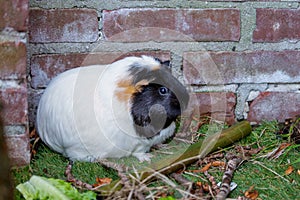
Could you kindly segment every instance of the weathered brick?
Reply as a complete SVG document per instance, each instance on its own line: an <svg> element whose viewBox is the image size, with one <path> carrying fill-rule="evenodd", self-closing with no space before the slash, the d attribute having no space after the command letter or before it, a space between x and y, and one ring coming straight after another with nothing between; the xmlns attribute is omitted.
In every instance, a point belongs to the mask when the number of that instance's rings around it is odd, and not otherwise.
<svg viewBox="0 0 300 200"><path fill-rule="evenodd" d="M136 55L134 56L148 55L159 58L164 61L166 60L170 60L170 52L156 51L148 51L150 52L144 51L146 52L98 52L86 54L85 53L63 54L38 55L33 56L31 59L31 86L34 88L45 88L51 79L58 74L69 69L74 68L80 66L84 66L96 64L109 64L115 61L127 56L131 56Z"/></svg>
<svg viewBox="0 0 300 200"><path fill-rule="evenodd" d="M30 9L29 16L29 41L33 43L63 42L93 42L97 41L98 37L98 18L96 10L90 9L53 9L49 10L41 9Z"/></svg>
<svg viewBox="0 0 300 200"><path fill-rule="evenodd" d="M300 40L300 9L270 9L260 8L256 10L256 28L253 33L253 42L278 42L286 39L291 40Z"/></svg>
<svg viewBox="0 0 300 200"><path fill-rule="evenodd" d="M29 128L33 128L35 125L36 115L38 104L42 94L43 94L43 90L37 90L29 89L28 92L28 114Z"/></svg>
<svg viewBox="0 0 300 200"><path fill-rule="evenodd" d="M236 122L235 117L234 111L236 103L236 94L232 92L203 92L199 93L191 94L191 102L190 104L193 111L192 112L192 116L198 116L196 115L205 116L209 116L216 120L219 120L226 123L231 125Z"/></svg>
<svg viewBox="0 0 300 200"><path fill-rule="evenodd" d="M254 2L252 1L257 2L279 2L283 0L209 0L205 2Z"/></svg>
<svg viewBox="0 0 300 200"><path fill-rule="evenodd" d="M122 9L110 11L106 10L103 11L103 32L106 39L112 41L134 42L137 41L195 41L239 41L240 37L240 11L237 9L159 9L146 9Z"/></svg>
<svg viewBox="0 0 300 200"><path fill-rule="evenodd" d="M242 83L298 83L300 80L300 51L286 50L288 51L265 51L243 52L188 52L184 54L183 69L186 82L190 84L219 84Z"/></svg>
<svg viewBox="0 0 300 200"><path fill-rule="evenodd" d="M0 30L2 30L6 27L14 28L15 30L20 31L26 31L27 29L28 19L28 15L29 5L28 0L0 0Z"/></svg>
<svg viewBox="0 0 300 200"><path fill-rule="evenodd" d="M28 165L30 162L30 154L29 137L28 133L25 133L21 135L5 136L5 138L8 150L9 157L12 165L15 166L21 166Z"/></svg>
<svg viewBox="0 0 300 200"><path fill-rule="evenodd" d="M0 78L3 79L16 79L25 78L26 76L26 56L27 58L25 44L21 42L0 42L0 66L1 70L0 73Z"/></svg>
<svg viewBox="0 0 300 200"><path fill-rule="evenodd" d="M261 122L264 120L277 120L283 123L285 119L291 118L300 115L300 93L284 92L261 92L259 96L250 104L250 108L247 119L252 122Z"/></svg>
<svg viewBox="0 0 300 200"><path fill-rule="evenodd" d="M3 111L3 115L4 123L7 125L22 124L26 124L28 123L27 110L28 105L27 104L27 91L26 84L22 85L18 88L0 88L0 101L3 102L3 107L4 107Z"/></svg>

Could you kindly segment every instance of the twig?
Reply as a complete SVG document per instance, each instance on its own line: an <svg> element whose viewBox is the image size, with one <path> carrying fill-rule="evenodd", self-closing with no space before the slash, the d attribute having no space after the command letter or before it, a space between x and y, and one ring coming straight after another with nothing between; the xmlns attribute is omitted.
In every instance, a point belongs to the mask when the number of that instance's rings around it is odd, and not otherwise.
<svg viewBox="0 0 300 200"><path fill-rule="evenodd" d="M197 162L197 165L201 166L200 165L212 162L214 160L215 160L219 159L224 158L224 153L220 152L215 152L215 153L207 155L207 156Z"/></svg>
<svg viewBox="0 0 300 200"><path fill-rule="evenodd" d="M279 174L275 171L263 165L261 162L257 161L253 161L253 164L257 164L266 169L270 171L284 180L290 183L290 181Z"/></svg>
<svg viewBox="0 0 300 200"><path fill-rule="evenodd" d="M194 183L184 177L183 178L182 174L176 173L172 173L171 176L173 178L179 183L182 185L187 186L189 186Z"/></svg>
<svg viewBox="0 0 300 200"><path fill-rule="evenodd" d="M244 196L240 196L236 199L239 200L252 200Z"/></svg>
<svg viewBox="0 0 300 200"><path fill-rule="evenodd" d="M194 173L186 171L183 172L183 173L188 175L193 176L197 178L203 180L201 181L206 181L206 179Z"/></svg>
<svg viewBox="0 0 300 200"><path fill-rule="evenodd" d="M102 160L97 160L97 162L104 166L108 168L111 168L119 172L123 172L128 171L128 167L124 165L118 164L110 161L106 159L100 159Z"/></svg>
<svg viewBox="0 0 300 200"><path fill-rule="evenodd" d="M211 183L212 189L212 194L216 195L217 194L218 194L220 190L218 186L216 180L215 182L215 178L208 173L208 171L205 171L204 174L208 179Z"/></svg>
<svg viewBox="0 0 300 200"><path fill-rule="evenodd" d="M73 176L72 171L73 161L70 160L69 163L66 168L65 174L67 178L67 181L72 183L75 187L89 189L87 190L92 190L93 188L93 186L89 184L77 179Z"/></svg>
<svg viewBox="0 0 300 200"><path fill-rule="evenodd" d="M177 137L172 138L176 141L183 142L188 144L192 144L193 142L189 140L184 139Z"/></svg>
<svg viewBox="0 0 300 200"><path fill-rule="evenodd" d="M101 159L103 160L98 160L98 162L106 167L111 168L117 171L120 178L120 182L123 186L121 190L116 192L114 192L116 193L109 198L113 199L115 198L119 199L119 198L127 196L126 200L127 199L133 199L135 198L139 200L144 200L145 198L143 194L143 189L147 188L145 185L140 182L138 174L135 168L133 167L136 177L128 173L128 176L127 174L129 167L109 161L105 159Z"/></svg>
<svg viewBox="0 0 300 200"><path fill-rule="evenodd" d="M128 167L126 167L123 165L118 164L107 160L106 159L102 159L97 161L102 165L103 165L108 168L111 168L117 171L118 172L118 176L120 177L121 182L125 187L129 188L131 183L129 179L125 173L126 173L127 170L128 172Z"/></svg>
<svg viewBox="0 0 300 200"><path fill-rule="evenodd" d="M212 198L215 199L215 196L211 186L208 186L209 192Z"/></svg>
<svg viewBox="0 0 300 200"><path fill-rule="evenodd" d="M195 194L198 194L198 196L204 198L202 199L206 199L204 197L204 191L203 184L201 182L197 182L196 187L197 185L197 188L195 192Z"/></svg>
<svg viewBox="0 0 300 200"><path fill-rule="evenodd" d="M251 128L250 123L246 121L242 121L234 125L227 129L222 130L222 131L212 135L189 146L186 151L179 155L175 155L161 162L152 163L150 166L146 167L139 171L140 177L140 183L146 184L154 179L160 179L170 185L171 187L176 188L176 184L172 183L165 175L169 174L178 170L184 168L188 165L191 164L207 155L207 154L229 145L251 133ZM100 193L106 194L115 186L116 180L114 183L106 187L99 190ZM117 188L119 189L123 187Z"/></svg>
<svg viewBox="0 0 300 200"><path fill-rule="evenodd" d="M173 155L175 153L171 152L157 150L155 152L157 153L169 155Z"/></svg>
<svg viewBox="0 0 300 200"><path fill-rule="evenodd" d="M230 185L233 175L234 172L237 168L241 162L242 160L242 158L232 155L227 156L228 161L229 160L225 171L222 179L222 183L220 188L220 192L217 194L216 198L217 200L221 200L225 199L228 195L230 191Z"/></svg>
<svg viewBox="0 0 300 200"><path fill-rule="evenodd" d="M142 200L146 199L145 198L143 194L142 193L142 192L135 190L135 192L134 193L137 198L137 199Z"/></svg>

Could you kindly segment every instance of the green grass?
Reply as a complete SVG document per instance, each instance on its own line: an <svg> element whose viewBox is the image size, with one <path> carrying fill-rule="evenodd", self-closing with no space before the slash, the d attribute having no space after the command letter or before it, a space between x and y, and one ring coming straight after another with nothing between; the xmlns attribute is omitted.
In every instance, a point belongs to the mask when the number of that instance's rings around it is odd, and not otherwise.
<svg viewBox="0 0 300 200"><path fill-rule="evenodd" d="M29 166L13 169L12 172L13 177L15 186L21 183L28 181L32 175L36 175L43 176L49 178L56 178L65 180L66 178L64 174L69 161L65 158L59 154L54 152L44 145L42 144L38 149L37 153L32 160ZM96 177L110 177L113 179L118 179L117 174L113 170L102 167L100 164L96 163L79 162L75 162L72 169L73 175L77 178L81 180L91 184L95 183ZM15 200L23 199L20 193L15 189Z"/></svg>
<svg viewBox="0 0 300 200"><path fill-rule="evenodd" d="M275 160L270 160L262 157L285 141L275 134L278 130L278 124L275 122L266 122L261 125L253 129L251 134L234 145L252 146L253 148L260 147L264 148L261 152L255 155L241 165L235 173L233 180L239 186L230 194L229 198L236 198L244 193L252 184L258 192L261 199L282 199L286 200L291 199L300 199L300 175L296 173L300 168L300 149L299 145L293 145L287 148L284 154ZM44 145L40 145L37 151L29 166L21 168L17 168L12 170L15 185L28 181L33 174L46 177L58 178L65 180L64 172L69 161L62 156L52 151ZM105 168L96 163L75 162L73 168L73 175L77 178L91 184L95 183L96 177L109 177L114 180L119 179L115 171ZM217 181L221 181L223 175L223 171L217 168L211 168L209 173L215 177ZM126 158L119 161L131 165L138 162L135 158ZM287 176L285 175L285 171L291 164L295 169L293 173ZM15 190L15 199L22 199L21 194ZM204 126L198 131L202 133L208 130L207 126ZM194 181L200 180L197 178L187 175L187 177ZM225 152L234 150L233 146L224 150ZM175 144L172 151L177 151ZM204 178L203 174L196 174ZM194 168L195 166L190 166Z"/></svg>
<svg viewBox="0 0 300 200"><path fill-rule="evenodd" d="M262 157L276 148L282 143L287 141L283 140L276 134L279 130L277 122L273 121L274 122L265 122L261 125L253 130L250 136L239 142L240 145L250 145L253 147L263 147L262 151L255 155L247 162L242 165L236 172L234 176L234 181L240 186L229 196L234 197L240 195L253 185L258 192L261 199L300 199L300 175L296 173L300 168L300 146L295 144L287 148L283 154L277 159L270 160L270 159ZM295 170L289 175L285 175L285 171L291 164Z"/></svg>
<svg viewBox="0 0 300 200"><path fill-rule="evenodd" d="M276 148L282 143L288 141L283 140L276 134L279 130L277 122L273 121L271 122L265 122L261 125L253 129L252 133L247 137L225 150L225 154L228 151L233 151L234 145L249 146L256 148L260 147L263 149L257 154L252 156L249 160L244 163L235 171L233 181L239 186L228 196L231 198L236 198L241 195L252 186L259 192L259 198L266 200L267 199L271 200L276 199L289 200L300 199L300 175L296 173L300 168L300 145L295 144L287 148L283 154L278 159L272 160L262 157ZM223 172L216 168L212 168L208 172L215 177L218 183L222 180ZM285 171L291 164L295 170L290 175L286 176ZM208 128L204 127L200 132L204 131ZM196 181L194 177L188 177ZM200 176L205 179L203 175Z"/></svg>
<svg viewBox="0 0 300 200"><path fill-rule="evenodd" d="M235 173L233 181L237 183L238 185L237 189L232 192L230 196L232 197L236 197L239 195L241 195L253 185L255 189L259 192L259 197L262 199L287 199L285 200L299 199L299 194L300 188L299 183L300 179L298 174L295 172L288 176L285 176L284 173L288 166L288 164L284 164L278 165L277 161L268 161L264 159L257 159L257 163L252 161L245 164L240 167ZM272 172L273 171L277 173L283 177L280 177ZM261 165L257 164L260 163Z"/></svg>

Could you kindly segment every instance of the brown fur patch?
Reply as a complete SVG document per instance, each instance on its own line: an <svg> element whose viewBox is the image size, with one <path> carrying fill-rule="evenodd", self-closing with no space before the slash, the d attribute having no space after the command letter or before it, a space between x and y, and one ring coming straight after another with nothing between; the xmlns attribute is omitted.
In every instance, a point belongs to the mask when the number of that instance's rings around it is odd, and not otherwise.
<svg viewBox="0 0 300 200"><path fill-rule="evenodd" d="M116 94L116 95L119 100L123 102L128 102L133 95L133 94L137 92L141 92L142 86L148 85L150 83L145 79L144 79L136 83L136 85L132 85L131 79L130 78L127 80L120 80L117 84L118 91L117 89Z"/></svg>
<svg viewBox="0 0 300 200"><path fill-rule="evenodd" d="M135 87L138 92L140 92L142 88L142 86L145 86L149 84L149 81L145 79L142 79L142 80L136 83Z"/></svg>

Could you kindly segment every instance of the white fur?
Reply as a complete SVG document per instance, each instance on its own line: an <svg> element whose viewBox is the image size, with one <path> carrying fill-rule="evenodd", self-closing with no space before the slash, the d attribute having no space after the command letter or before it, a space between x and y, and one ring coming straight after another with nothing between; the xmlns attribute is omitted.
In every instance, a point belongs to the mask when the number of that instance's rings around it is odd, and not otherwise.
<svg viewBox="0 0 300 200"><path fill-rule="evenodd" d="M133 62L139 62L144 65L153 66L160 64L152 58L144 56L140 58L131 57L118 61L110 65L95 65L86 67L82 67L70 70L61 74L52 80L42 96L38 107L37 116L37 130L42 140L50 147L54 150L73 160L94 161L97 159L112 157L117 158L132 155L136 156L139 160L150 160L145 152L149 151L150 147L163 141L172 135L175 129L175 124L173 123L168 127L160 132L162 133L150 139L137 136L134 127L132 118L130 114L130 102L125 102L119 101L115 94L116 90L121 90L117 86L116 82L129 77L128 68Z"/></svg>

